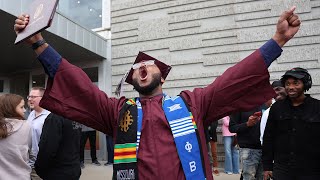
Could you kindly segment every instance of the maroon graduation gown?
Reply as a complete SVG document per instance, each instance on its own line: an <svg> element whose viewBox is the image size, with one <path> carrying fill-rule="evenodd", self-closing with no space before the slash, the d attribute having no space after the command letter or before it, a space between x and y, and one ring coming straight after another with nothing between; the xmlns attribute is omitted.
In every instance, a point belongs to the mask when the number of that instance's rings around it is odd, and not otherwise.
<svg viewBox="0 0 320 180"><path fill-rule="evenodd" d="M276 95L270 85L268 71L260 51L256 50L255 52L229 69L212 83L204 88L197 88L192 91L182 91L181 94L186 100L192 112L200 133L201 145L205 155L207 153L204 131L204 125L237 111L244 111L249 110L265 102ZM81 69L69 63L63 59L53 79L48 79L47 88L40 104L42 107L62 116L98 130L109 135L116 137L116 131L120 109L125 101L124 97L118 99L111 97L98 89ZM154 97L141 100L144 115L143 117L142 132L138 156L139 180L149 179L182 180L186 179L178 156L170 128L162 108L162 96L156 96ZM208 180L213 179L208 157L204 156L205 168Z"/></svg>

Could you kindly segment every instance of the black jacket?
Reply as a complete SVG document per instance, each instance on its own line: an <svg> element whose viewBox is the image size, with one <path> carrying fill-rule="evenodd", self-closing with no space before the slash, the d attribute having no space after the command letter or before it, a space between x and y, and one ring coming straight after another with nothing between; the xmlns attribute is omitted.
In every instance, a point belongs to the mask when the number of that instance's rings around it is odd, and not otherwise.
<svg viewBox="0 0 320 180"><path fill-rule="evenodd" d="M209 135L210 139L209 140L216 142L217 142L217 130L216 132L218 125L218 121L216 121L212 122L209 126L210 127L209 131Z"/></svg>
<svg viewBox="0 0 320 180"><path fill-rule="evenodd" d="M294 107L289 99L278 101L271 106L263 140L263 157L262 155L264 171L265 170L273 171L273 162L283 168L297 174L304 175L320 174L320 101L309 96L307 96L301 105Z"/></svg>
<svg viewBox="0 0 320 180"><path fill-rule="evenodd" d="M36 162L35 163L35 169L37 173L42 179L47 180L78 180L81 174L80 163L80 148L81 126L77 123L64 118L55 114L49 114L44 123L40 140L39 145L39 150Z"/></svg>
<svg viewBox="0 0 320 180"><path fill-rule="evenodd" d="M261 106L256 108L255 108L250 111L246 112L240 112L230 115L229 130L232 133L237 133L237 140L240 147L243 148L257 149L261 149L260 134L260 122L255 125L251 127L248 127L246 123L248 120L249 116L253 115L255 112L262 111L262 109L266 109L266 107L265 106Z"/></svg>

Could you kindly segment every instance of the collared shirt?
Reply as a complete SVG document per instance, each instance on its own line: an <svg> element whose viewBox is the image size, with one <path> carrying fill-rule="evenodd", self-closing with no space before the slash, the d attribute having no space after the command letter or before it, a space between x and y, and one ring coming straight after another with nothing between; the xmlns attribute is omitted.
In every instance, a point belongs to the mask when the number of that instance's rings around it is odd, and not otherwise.
<svg viewBox="0 0 320 180"><path fill-rule="evenodd" d="M32 111L28 117L27 121L30 123L32 130L32 145L31 149L29 162L28 164L33 168L34 168L34 164L36 160L36 159L39 149L38 145L40 141L40 137L42 132L42 128L45 120L47 117L51 112L47 110L43 109L43 110L36 118L36 114L34 110Z"/></svg>
<svg viewBox="0 0 320 180"><path fill-rule="evenodd" d="M269 113L271 106L266 110L264 111L261 118L260 129L260 136L261 146L263 143L263 138L264 132L266 125L269 114ZM271 105L275 103L276 102L273 98L272 100L272 104Z"/></svg>

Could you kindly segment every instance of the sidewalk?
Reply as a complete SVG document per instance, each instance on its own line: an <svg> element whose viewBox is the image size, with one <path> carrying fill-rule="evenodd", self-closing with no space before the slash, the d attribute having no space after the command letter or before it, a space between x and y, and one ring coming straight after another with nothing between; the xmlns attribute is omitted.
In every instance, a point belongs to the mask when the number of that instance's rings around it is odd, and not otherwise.
<svg viewBox="0 0 320 180"><path fill-rule="evenodd" d="M82 174L80 178L80 180L111 180L112 178L112 169L113 171L112 165L106 166L103 165L105 162L104 161L100 161L101 165L102 164L101 166L92 165L91 163L87 162L86 161L85 167L86 168L82 169ZM240 179L240 175L228 175L224 173L223 174L223 169L219 169L220 173L220 175L218 176L214 176L214 180L238 180Z"/></svg>

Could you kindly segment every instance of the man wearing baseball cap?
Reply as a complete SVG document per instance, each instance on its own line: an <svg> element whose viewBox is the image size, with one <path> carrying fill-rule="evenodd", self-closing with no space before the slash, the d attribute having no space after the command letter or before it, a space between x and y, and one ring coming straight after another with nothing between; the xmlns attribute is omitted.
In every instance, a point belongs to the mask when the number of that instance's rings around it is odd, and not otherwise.
<svg viewBox="0 0 320 180"><path fill-rule="evenodd" d="M287 180L311 180L320 179L320 168L319 164L320 160L320 132L320 101L304 93L312 87L312 80L311 76L306 69L298 67L288 71L282 76L281 81L285 88L287 96L284 100L280 100L273 104L270 111L263 139L263 165L265 178L272 176L276 179Z"/></svg>
<svg viewBox="0 0 320 180"><path fill-rule="evenodd" d="M260 137L261 145L263 142L263 137L265 128L269 114L270 109L272 105L273 104L277 101L286 98L287 95L285 90L284 86L280 80L275 80L271 85L276 93L277 95L276 97L271 99L271 103L269 108L264 111L261 118L260 127Z"/></svg>

